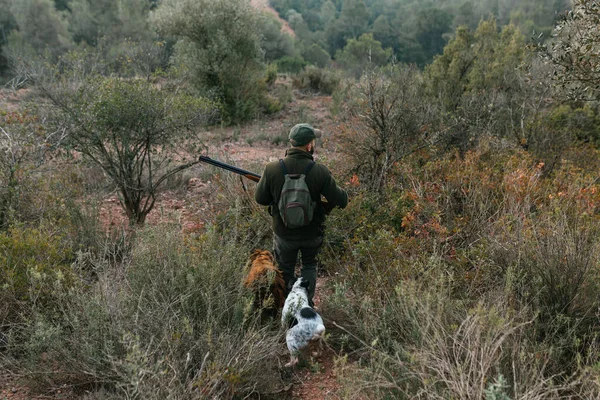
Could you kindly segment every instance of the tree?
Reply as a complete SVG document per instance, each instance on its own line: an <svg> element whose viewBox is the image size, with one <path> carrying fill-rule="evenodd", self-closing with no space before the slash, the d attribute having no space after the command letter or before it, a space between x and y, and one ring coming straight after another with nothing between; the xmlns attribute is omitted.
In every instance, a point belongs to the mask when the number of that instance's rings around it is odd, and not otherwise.
<svg viewBox="0 0 600 400"><path fill-rule="evenodd" d="M544 59L555 67L554 78L562 92L558 95L563 95L572 100L597 100L600 93L600 2L587 0L575 0L573 10L564 15L562 19L555 28L552 40L546 45L541 46Z"/></svg>
<svg viewBox="0 0 600 400"><path fill-rule="evenodd" d="M17 24L10 10L9 5L10 5L9 0L0 0L0 78L4 74L8 66L8 61L4 53L3 48L7 43L7 39L9 34L12 30L16 28Z"/></svg>
<svg viewBox="0 0 600 400"><path fill-rule="evenodd" d="M387 17L385 15L381 15L374 21L372 31L374 39L380 42L384 48L391 48L394 44L397 35L392 28Z"/></svg>
<svg viewBox="0 0 600 400"><path fill-rule="evenodd" d="M137 68L156 70L156 65L165 66L163 57L171 50L171 46L155 47L154 43L158 42L156 35L148 21L149 10L151 5L148 0L120 0L116 2L112 0L71 0L69 4L70 11L69 24L75 43L84 44L100 49L104 58L120 73L124 75L132 60L137 63ZM145 61L150 61L151 65L147 67L141 66ZM137 53L143 58L131 57L133 53ZM154 60L152 59L154 55L159 56Z"/></svg>
<svg viewBox="0 0 600 400"><path fill-rule="evenodd" d="M55 58L69 50L72 46L72 42L71 35L68 30L68 25L65 14L56 10L52 0L22 0L11 3L10 10L18 29L11 32L8 36L8 53L15 57L30 49L37 54L41 54L47 50Z"/></svg>
<svg viewBox="0 0 600 400"><path fill-rule="evenodd" d="M484 134L515 139L516 144L524 145L529 134L525 128L534 114L538 112L544 96L536 93L532 86L526 84L526 75L531 56L525 49L523 36L516 26L507 25L499 33L494 19L486 21L482 21L475 32L471 32L464 26L458 28L454 37L444 49L443 54L435 58L432 64L425 69L428 94L439 102L447 119L447 125L457 127L449 137L448 146L457 147L462 151L468 150Z"/></svg>
<svg viewBox="0 0 600 400"><path fill-rule="evenodd" d="M68 10L69 8L69 2L72 0L54 0L55 8L60 11Z"/></svg>
<svg viewBox="0 0 600 400"><path fill-rule="evenodd" d="M225 118L229 122L238 122L254 115L264 94L264 87L260 82L264 66L262 62L263 55L260 45L260 21L257 13L246 0L164 0L153 13L151 19L161 34L175 37L179 40L175 47L175 59L187 68L193 76L193 82L200 92L213 97L224 105Z"/></svg>
<svg viewBox="0 0 600 400"><path fill-rule="evenodd" d="M382 66L388 63L392 53L391 49L383 49L381 43L374 39L372 34L363 34L358 40L350 39L344 49L336 53L336 59L343 68L357 76L361 75L363 71L369 67L373 67Z"/></svg>
<svg viewBox="0 0 600 400"><path fill-rule="evenodd" d="M327 66L331 60L329 53L322 48L318 44L314 43L303 51L302 55L304 60L321 68L323 68Z"/></svg>
<svg viewBox="0 0 600 400"><path fill-rule="evenodd" d="M345 34L345 38L347 39L351 38L356 39L361 35L366 32L368 26L369 16L368 10L365 4L364 0L345 0L342 7L340 18L340 22L344 28Z"/></svg>
<svg viewBox="0 0 600 400"><path fill-rule="evenodd" d="M427 84L431 96L440 98L445 109L451 111L455 110L460 103L462 95L466 89L467 84L468 74L475 60L475 55L473 54L474 36L465 25L457 28L454 36L444 49L443 53L435 58L432 64L426 67L425 71Z"/></svg>
<svg viewBox="0 0 600 400"><path fill-rule="evenodd" d="M75 42L84 42L93 46L97 46L101 38L108 47L118 47L126 40L137 42L143 41L153 36L147 20L150 7L150 3L146 0L121 0L116 4L111 0L71 0L69 7L71 11L69 21Z"/></svg>
<svg viewBox="0 0 600 400"><path fill-rule="evenodd" d="M431 124L436 118L436 110L421 96L423 81L421 74L414 67L391 67L378 71L367 71L349 93L346 112L349 123L343 130L342 148L360 181L364 183L368 190L381 194L385 192L390 172L398 161L420 148L431 145L437 141L439 133Z"/></svg>
<svg viewBox="0 0 600 400"><path fill-rule="evenodd" d="M335 19L337 10L334 4L331 0L326 0L322 5L320 9L320 18L322 22L323 26L328 26L328 25L331 21Z"/></svg>
<svg viewBox="0 0 600 400"><path fill-rule="evenodd" d="M328 48L330 54L335 54L335 52L344 47L346 42L345 33L345 29L342 22L339 20L333 20L327 27L325 32Z"/></svg>
<svg viewBox="0 0 600 400"><path fill-rule="evenodd" d="M519 85L518 68L524 61L527 55L524 49L524 37L515 26L507 25L499 34L495 20L482 21L475 32L471 32L464 26L457 28L455 35L444 49L443 54L439 55L425 70L430 94L441 99L447 111L455 111L462 103L464 94L472 93L476 94L485 91L498 89L507 92Z"/></svg>
<svg viewBox="0 0 600 400"><path fill-rule="evenodd" d="M288 33L282 32L282 23L272 15L267 13L262 14L261 33L262 37L261 42L261 46L264 52L265 59L269 62L274 61L286 56L291 57L295 55L294 40Z"/></svg>
<svg viewBox="0 0 600 400"><path fill-rule="evenodd" d="M143 224L147 215L153 208L160 185L169 177L197 163L196 153L190 146L197 142L190 141L194 126L208 122L217 111L214 104L204 99L194 98L164 85L160 87L148 80L111 78L81 70L79 66L87 64L80 58L74 57L64 61L53 74L35 75L35 82L48 99L48 108L54 125L65 131L68 135L64 142L68 149L79 152L88 160L97 165L107 174L118 189L119 199L132 225Z"/></svg>
<svg viewBox="0 0 600 400"><path fill-rule="evenodd" d="M292 9L287 12L287 19L291 28L294 32L299 41L304 42L310 42L312 38L312 33L309 28L303 16L295 10Z"/></svg>
<svg viewBox="0 0 600 400"><path fill-rule="evenodd" d="M428 8L418 12L414 20L414 34L423 51L426 62L430 62L436 54L441 54L446 43L444 35L451 32L451 26L453 18L452 15L438 8Z"/></svg>

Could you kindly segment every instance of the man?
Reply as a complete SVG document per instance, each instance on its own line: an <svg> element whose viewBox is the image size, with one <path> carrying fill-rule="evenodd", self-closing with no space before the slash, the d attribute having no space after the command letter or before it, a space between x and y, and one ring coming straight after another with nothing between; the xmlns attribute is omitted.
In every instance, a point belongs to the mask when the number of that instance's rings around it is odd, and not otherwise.
<svg viewBox="0 0 600 400"><path fill-rule="evenodd" d="M321 202L321 194L327 201L326 205L328 210L336 207L345 208L348 202L347 193L337 185L328 168L322 164L314 163L313 157L316 139L321 137L321 131L313 128L310 124L296 124L290 131L289 138L292 147L286 151L286 156L283 160L283 165L278 161L268 163L258 184L255 196L256 203L269 206L273 221L274 239L274 254L288 289L290 281L295 277L295 267L298 254L301 253L302 263L301 276L309 281L308 299L312 307L317 275L317 258L323 242L324 226L326 211L324 206ZM317 204L312 219L308 225L291 229L286 226L279 211L278 203L285 180L284 169L290 174L305 174L305 181L312 199Z"/></svg>

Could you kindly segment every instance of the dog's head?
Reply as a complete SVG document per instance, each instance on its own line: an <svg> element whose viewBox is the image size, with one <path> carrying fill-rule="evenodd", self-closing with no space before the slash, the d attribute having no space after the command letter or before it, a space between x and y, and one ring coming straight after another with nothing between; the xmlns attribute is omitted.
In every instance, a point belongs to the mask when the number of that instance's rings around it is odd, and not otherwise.
<svg viewBox="0 0 600 400"><path fill-rule="evenodd" d="M291 287L290 291L301 290L308 292L310 284L310 282L306 279L302 277L300 277L291 281L290 281L289 285L291 285Z"/></svg>
<svg viewBox="0 0 600 400"><path fill-rule="evenodd" d="M249 259L249 264L251 264L257 262L261 262L266 263L275 264L275 259L273 255L270 251L266 250L259 249L255 249L252 253Z"/></svg>

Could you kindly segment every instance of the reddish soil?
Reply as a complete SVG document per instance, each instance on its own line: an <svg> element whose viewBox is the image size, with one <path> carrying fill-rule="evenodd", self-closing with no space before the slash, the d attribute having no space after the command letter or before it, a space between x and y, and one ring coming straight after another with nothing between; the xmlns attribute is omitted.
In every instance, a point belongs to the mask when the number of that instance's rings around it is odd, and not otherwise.
<svg viewBox="0 0 600 400"><path fill-rule="evenodd" d="M17 379L0 379L0 400L45 400L49 399L56 400L76 400L78 397L70 389L65 387L56 389L49 393L41 394L32 392L30 388L22 384L17 383Z"/></svg>

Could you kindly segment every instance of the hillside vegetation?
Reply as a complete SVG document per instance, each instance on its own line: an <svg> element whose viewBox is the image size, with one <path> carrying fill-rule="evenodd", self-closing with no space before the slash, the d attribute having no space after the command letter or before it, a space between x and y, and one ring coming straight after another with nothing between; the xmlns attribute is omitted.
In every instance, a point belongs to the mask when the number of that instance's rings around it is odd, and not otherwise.
<svg viewBox="0 0 600 400"><path fill-rule="evenodd" d="M443 6L405 1L271 1L272 6L287 20L297 36L282 34L280 21L257 12L244 0L123 0L117 8L110 2L81 0L0 2L2 73L6 85L0 95L0 384L28 388L32 396L93 399L315 398L486 399L596 399L600 397L600 223L599 2L579 0L560 18L535 2L502 3L507 9L448 2ZM254 184L198 162L201 152L255 172L285 153L290 126L305 121L326 130L315 151L350 195L348 208L330 213L319 273L318 306L327 327L327 358L310 358L296 371L285 370L284 331L252 310L253 294L243 287L244 266L253 248L272 248L270 216L253 201ZM440 42L430 40L405 24L436 27L418 19L426 14L447 21ZM337 48L322 47L323 32L332 32L351 17L361 29L336 39ZM377 35L382 18L405 18L388 46ZM301 393L296 388L313 377L326 375L328 392ZM422 37L420 60L401 58ZM529 36L531 23L554 33L532 40Z"/></svg>

